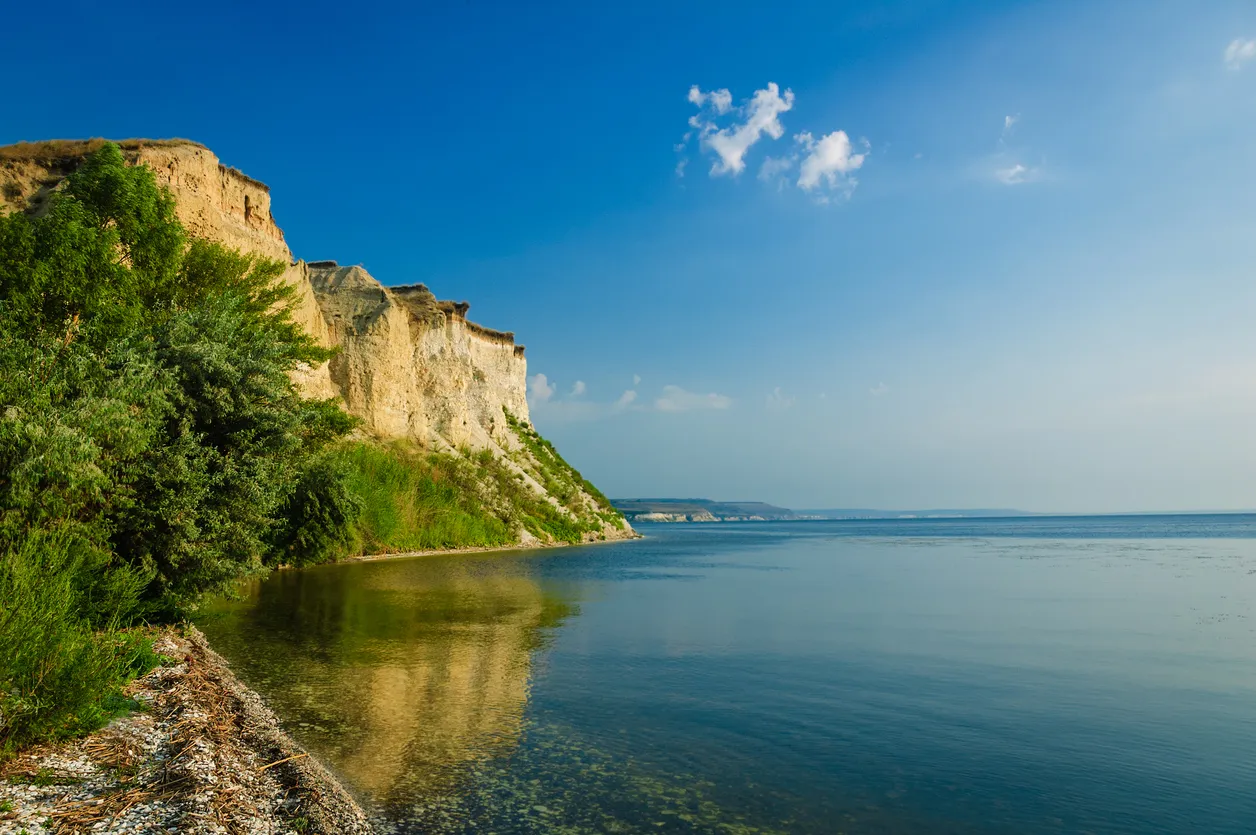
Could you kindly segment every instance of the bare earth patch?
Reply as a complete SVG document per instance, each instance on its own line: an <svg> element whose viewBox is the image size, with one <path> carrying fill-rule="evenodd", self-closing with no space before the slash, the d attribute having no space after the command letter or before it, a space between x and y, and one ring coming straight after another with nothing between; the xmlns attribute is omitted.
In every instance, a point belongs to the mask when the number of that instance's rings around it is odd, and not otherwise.
<svg viewBox="0 0 1256 835"><path fill-rule="evenodd" d="M143 708L82 740L32 748L0 767L0 835L56 833L201 833L212 835L303 833L372 833L366 815L335 778L286 735L258 695L240 683L194 627L170 631L156 643L158 653L179 660L131 683L126 693Z"/></svg>

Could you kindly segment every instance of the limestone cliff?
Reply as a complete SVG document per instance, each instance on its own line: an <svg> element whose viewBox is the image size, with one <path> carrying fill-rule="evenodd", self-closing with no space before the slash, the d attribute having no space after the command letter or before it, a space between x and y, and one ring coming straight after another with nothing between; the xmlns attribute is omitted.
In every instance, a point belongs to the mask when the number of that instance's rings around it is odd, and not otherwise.
<svg viewBox="0 0 1256 835"><path fill-rule="evenodd" d="M422 284L386 287L361 267L343 267L328 261L295 260L272 213L269 187L222 163L204 146L184 140L130 140L119 143L129 163L147 165L175 198L178 217L189 233L288 264L282 279L297 290L294 318L322 345L339 349L332 361L319 367L300 369L293 377L306 397L339 398L348 412L360 418L366 432L380 439L411 439L428 448L444 451L487 450L508 463L522 481L562 510L594 522L590 538L632 536L631 527L582 479L558 501L547 488L554 483L546 450L537 445L526 402L526 359L513 334L489 329L467 320L468 303L440 301ZM0 211L40 211L85 155L102 145L101 140L26 143L0 148Z"/></svg>

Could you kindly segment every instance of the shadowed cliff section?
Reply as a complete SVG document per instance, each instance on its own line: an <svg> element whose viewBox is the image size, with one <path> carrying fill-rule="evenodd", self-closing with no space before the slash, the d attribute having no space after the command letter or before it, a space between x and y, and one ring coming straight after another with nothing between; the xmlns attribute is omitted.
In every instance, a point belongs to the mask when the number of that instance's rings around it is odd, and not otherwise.
<svg viewBox="0 0 1256 835"><path fill-rule="evenodd" d="M633 536L632 529L598 492L538 438L530 421L526 396L527 359L511 333L485 327L467 319L468 302L441 301L421 283L386 287L361 266L342 266L330 261L302 261L293 256L272 213L270 191L263 183L221 163L207 147L191 141L134 139L118 142L129 165L146 165L174 198L176 215L189 233L287 265L280 280L296 289L292 318L321 345L337 351L329 363L298 368L292 378L306 398L337 398L362 424L356 443L374 448L373 455L345 455L350 462L385 455L403 468L421 459L427 475L457 469L463 475L472 472L476 506L508 526L508 542L586 541ZM0 148L0 213L19 211L38 213L85 157L105 144L102 139L21 143ZM363 535L359 543L365 553L404 549L377 536ZM448 456L461 462L429 468L432 454ZM396 542L423 539L413 530ZM487 544L454 540L444 547ZM396 495L400 507L409 500Z"/></svg>

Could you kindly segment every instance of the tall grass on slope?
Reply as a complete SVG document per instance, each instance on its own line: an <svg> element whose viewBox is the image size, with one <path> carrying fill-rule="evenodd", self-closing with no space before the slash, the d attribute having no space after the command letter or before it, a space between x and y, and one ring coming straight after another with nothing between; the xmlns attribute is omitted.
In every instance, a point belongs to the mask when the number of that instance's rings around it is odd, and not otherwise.
<svg viewBox="0 0 1256 835"><path fill-rule="evenodd" d="M426 451L409 442L380 443L357 441L342 443L333 454L336 464L346 472L346 489L355 495L360 507L340 555L363 555L474 547L498 547L519 543L521 532L526 530L543 543L577 543L601 528L597 519L560 509L525 483L523 476L487 450L455 454Z"/></svg>
<svg viewBox="0 0 1256 835"><path fill-rule="evenodd" d="M335 454L348 472L346 488L360 498L362 510L351 527L347 549L350 554L373 554L469 547L488 547L506 545L518 540L508 520L492 512L481 499L477 468L469 461L451 455L427 452L409 444L399 442L387 445L352 441L341 446Z"/></svg>

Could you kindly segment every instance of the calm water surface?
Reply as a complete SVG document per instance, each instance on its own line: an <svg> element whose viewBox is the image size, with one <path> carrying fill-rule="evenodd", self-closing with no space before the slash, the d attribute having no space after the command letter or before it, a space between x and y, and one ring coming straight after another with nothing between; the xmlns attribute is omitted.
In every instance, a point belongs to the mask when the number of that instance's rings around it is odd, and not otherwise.
<svg viewBox="0 0 1256 835"><path fill-rule="evenodd" d="M387 826L399 832L1256 833L1256 516L1197 516L791 523L650 526L645 541L528 553L392 560L278 573L204 615L201 626L242 677L264 695L297 738L331 766Z"/></svg>

